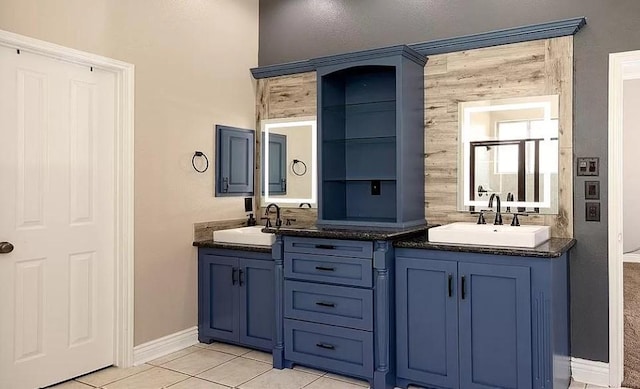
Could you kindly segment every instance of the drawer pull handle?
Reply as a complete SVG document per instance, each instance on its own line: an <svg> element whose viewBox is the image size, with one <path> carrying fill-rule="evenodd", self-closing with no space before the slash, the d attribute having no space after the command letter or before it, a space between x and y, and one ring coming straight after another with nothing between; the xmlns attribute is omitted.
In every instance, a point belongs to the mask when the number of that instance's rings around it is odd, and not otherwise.
<svg viewBox="0 0 640 389"><path fill-rule="evenodd" d="M315 248L320 249L324 249L331 250L335 249L335 246L331 245L321 244L317 244L316 243Z"/></svg>
<svg viewBox="0 0 640 389"><path fill-rule="evenodd" d="M449 274L448 277L448 297L452 297L453 292L452 277L453 279L452 274Z"/></svg>
<svg viewBox="0 0 640 389"><path fill-rule="evenodd" d="M317 343L316 346L320 348L331 350L334 350L335 348L335 346L330 344L321 343Z"/></svg>
<svg viewBox="0 0 640 389"><path fill-rule="evenodd" d="M466 296L466 279L464 275L461 278L461 299L464 300Z"/></svg>
<svg viewBox="0 0 640 389"><path fill-rule="evenodd" d="M316 270L325 271L335 271L335 268L331 267L320 266L316 266L315 268Z"/></svg>
<svg viewBox="0 0 640 389"><path fill-rule="evenodd" d="M319 306L328 307L334 308L335 307L335 303L330 302L326 302L321 301L314 303Z"/></svg>

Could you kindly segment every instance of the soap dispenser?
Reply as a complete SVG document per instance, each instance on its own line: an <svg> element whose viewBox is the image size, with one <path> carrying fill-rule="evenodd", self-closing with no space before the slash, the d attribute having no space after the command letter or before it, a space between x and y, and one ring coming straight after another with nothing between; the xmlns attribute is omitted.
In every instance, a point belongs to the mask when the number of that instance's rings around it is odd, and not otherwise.
<svg viewBox="0 0 640 389"><path fill-rule="evenodd" d="M248 212L249 214L247 222L248 227L249 226L254 226L258 223L254 216L253 211L252 197L247 197L244 199L245 203L245 212Z"/></svg>

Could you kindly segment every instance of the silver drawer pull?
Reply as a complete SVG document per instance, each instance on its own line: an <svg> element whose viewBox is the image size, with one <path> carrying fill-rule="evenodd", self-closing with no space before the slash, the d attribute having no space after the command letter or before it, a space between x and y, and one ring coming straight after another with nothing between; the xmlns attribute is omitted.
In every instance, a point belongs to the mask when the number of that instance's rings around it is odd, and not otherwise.
<svg viewBox="0 0 640 389"><path fill-rule="evenodd" d="M316 346L320 348L331 350L334 350L335 348L335 346L330 344L322 343L317 343Z"/></svg>
<svg viewBox="0 0 640 389"><path fill-rule="evenodd" d="M325 271L335 271L335 268L331 267L320 266L316 266L315 268L316 270Z"/></svg>
<svg viewBox="0 0 640 389"><path fill-rule="evenodd" d="M335 303L330 302L326 302L321 301L314 303L319 306L328 307L334 308L335 307Z"/></svg>

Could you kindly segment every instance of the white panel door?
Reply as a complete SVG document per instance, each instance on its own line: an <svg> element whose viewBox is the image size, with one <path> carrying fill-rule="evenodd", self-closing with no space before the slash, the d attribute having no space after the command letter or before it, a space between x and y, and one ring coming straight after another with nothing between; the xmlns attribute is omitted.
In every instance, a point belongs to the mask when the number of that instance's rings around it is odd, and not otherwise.
<svg viewBox="0 0 640 389"><path fill-rule="evenodd" d="M115 197L114 172L115 78L111 73L65 62L0 46L0 242L11 242L14 251L0 254L0 388L29 389L50 385L112 364L114 360L114 201Z"/></svg>

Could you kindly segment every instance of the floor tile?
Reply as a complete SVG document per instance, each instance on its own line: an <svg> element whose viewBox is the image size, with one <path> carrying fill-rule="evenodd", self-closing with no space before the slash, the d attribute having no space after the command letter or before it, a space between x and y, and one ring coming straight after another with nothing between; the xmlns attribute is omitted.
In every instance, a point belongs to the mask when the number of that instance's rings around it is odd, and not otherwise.
<svg viewBox="0 0 640 389"><path fill-rule="evenodd" d="M76 378L77 381L97 387L100 387L118 380L143 372L152 368L152 366L145 364L141 365L128 368L124 368L110 367Z"/></svg>
<svg viewBox="0 0 640 389"><path fill-rule="evenodd" d="M193 352L200 350L200 348L195 346L191 346L184 349L180 350L159 358L152 360L146 364L157 366L164 364L176 359L187 355Z"/></svg>
<svg viewBox="0 0 640 389"><path fill-rule="evenodd" d="M320 378L319 376L291 369L283 369L281 370L273 369L239 386L240 389L300 389Z"/></svg>
<svg viewBox="0 0 640 389"><path fill-rule="evenodd" d="M250 380L272 369L271 365L260 361L244 358L237 358L199 374L198 377L204 379L229 386L234 387Z"/></svg>
<svg viewBox="0 0 640 389"><path fill-rule="evenodd" d="M190 375L196 375L237 357L233 355L206 349L201 349L194 352L161 365L161 367L166 368Z"/></svg>
<svg viewBox="0 0 640 389"><path fill-rule="evenodd" d="M369 387L369 383L366 381L361 380L354 378L344 376L330 373L328 373L325 377L357 385L363 387Z"/></svg>
<svg viewBox="0 0 640 389"><path fill-rule="evenodd" d="M185 380L189 378L187 375L158 367L153 367L153 368L118 381L112 383L103 387L105 389L160 389Z"/></svg>
<svg viewBox="0 0 640 389"><path fill-rule="evenodd" d="M321 377L321 378L304 387L304 389L362 389L363 387L359 385L354 384L343 381L333 379L326 377Z"/></svg>
<svg viewBox="0 0 640 389"><path fill-rule="evenodd" d="M208 381L200 379L193 377L173 385L169 386L168 389L229 389L229 387Z"/></svg>
<svg viewBox="0 0 640 389"><path fill-rule="evenodd" d="M211 344L202 344L198 347L202 347L211 350L222 352L239 356L246 354L252 351L252 349L250 349L230 344L223 343L219 342L215 342Z"/></svg>
<svg viewBox="0 0 640 389"><path fill-rule="evenodd" d="M273 359L272 354L260 351L254 350L253 350L248 353L243 355L244 358L248 358L258 360L267 363L271 364L273 363Z"/></svg>
<svg viewBox="0 0 640 389"><path fill-rule="evenodd" d="M83 383L72 380L71 381L67 381L53 386L47 387L47 389L90 389L95 387Z"/></svg>

